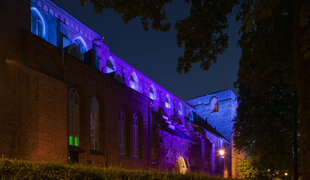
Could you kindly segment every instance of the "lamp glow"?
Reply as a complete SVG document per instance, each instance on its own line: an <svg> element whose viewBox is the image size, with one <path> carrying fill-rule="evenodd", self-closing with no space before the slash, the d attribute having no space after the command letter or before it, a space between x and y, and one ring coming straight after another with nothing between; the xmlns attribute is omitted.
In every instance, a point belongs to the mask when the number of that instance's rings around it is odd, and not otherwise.
<svg viewBox="0 0 310 180"><path fill-rule="evenodd" d="M288 176L288 174L289 173L285 172L285 176Z"/></svg>
<svg viewBox="0 0 310 180"><path fill-rule="evenodd" d="M219 151L219 155L224 156L225 152L223 149L220 149Z"/></svg>

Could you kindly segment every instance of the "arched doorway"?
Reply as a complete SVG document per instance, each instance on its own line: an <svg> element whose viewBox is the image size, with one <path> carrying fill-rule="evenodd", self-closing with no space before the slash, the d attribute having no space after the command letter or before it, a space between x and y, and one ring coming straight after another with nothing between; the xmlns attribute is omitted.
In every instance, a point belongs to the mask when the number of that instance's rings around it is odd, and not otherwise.
<svg viewBox="0 0 310 180"><path fill-rule="evenodd" d="M181 156L179 157L178 157L177 161L176 159L175 167L174 171L178 173L185 174L186 174L187 170L185 161L183 157Z"/></svg>

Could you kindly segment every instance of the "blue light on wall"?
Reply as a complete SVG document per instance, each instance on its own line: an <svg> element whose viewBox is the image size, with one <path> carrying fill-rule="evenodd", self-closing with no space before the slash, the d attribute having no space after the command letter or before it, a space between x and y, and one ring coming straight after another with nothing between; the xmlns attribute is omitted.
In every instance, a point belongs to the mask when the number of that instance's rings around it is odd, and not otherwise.
<svg viewBox="0 0 310 180"><path fill-rule="evenodd" d="M192 123L194 119L193 116L193 111L190 111L189 115L189 119Z"/></svg>
<svg viewBox="0 0 310 180"><path fill-rule="evenodd" d="M33 19L31 20L36 22L32 22L32 26L35 26L30 29L32 29L32 33L33 33L45 39L46 37L47 28L46 26L46 22L44 18L37 8L35 7L31 7L31 11L33 16L31 17L35 17L35 16L39 18L40 19ZM42 26L42 30L41 28Z"/></svg>
<svg viewBox="0 0 310 180"><path fill-rule="evenodd" d="M85 54L83 53L87 52L88 49L86 44L84 40L81 36L79 36L75 38L75 42L79 48L82 54Z"/></svg>

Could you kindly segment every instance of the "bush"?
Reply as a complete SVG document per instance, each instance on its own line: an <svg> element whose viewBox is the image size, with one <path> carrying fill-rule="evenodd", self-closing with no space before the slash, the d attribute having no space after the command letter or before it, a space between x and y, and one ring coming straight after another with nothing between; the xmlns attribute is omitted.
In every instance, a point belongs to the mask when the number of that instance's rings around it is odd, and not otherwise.
<svg viewBox="0 0 310 180"><path fill-rule="evenodd" d="M219 178L211 177L201 174L185 174L185 175L173 173L153 171L134 170L130 170L111 168L101 168L89 166L78 165L68 165L60 164L49 162L35 162L20 160L15 160L4 158L0 158L0 171L1 179L66 179L105 179L109 180L113 179L122 180L128 179L135 180L143 180L147 179L156 180L168 179L183 180L189 179L220 180L224 178Z"/></svg>

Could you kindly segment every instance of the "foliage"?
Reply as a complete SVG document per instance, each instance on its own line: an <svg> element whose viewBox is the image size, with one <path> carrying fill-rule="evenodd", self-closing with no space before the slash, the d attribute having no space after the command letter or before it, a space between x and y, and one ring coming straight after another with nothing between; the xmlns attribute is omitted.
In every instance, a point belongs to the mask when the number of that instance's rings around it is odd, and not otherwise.
<svg viewBox="0 0 310 180"><path fill-rule="evenodd" d="M143 26L144 30L148 30L150 25L149 24L151 20L151 28L157 31L166 31L170 29L170 23L166 22L167 18L166 12L164 9L164 5L172 1L173 0L150 0L146 1L136 0L89 0L93 5L94 11L98 13L102 13L103 9L111 9L117 13L121 14L124 22L128 22L135 18L139 17ZM82 5L85 5L86 0L79 0Z"/></svg>
<svg viewBox="0 0 310 180"><path fill-rule="evenodd" d="M109 180L114 179L133 179L137 180L154 179L181 179L188 179L221 180L222 178L211 177L201 174L185 174L185 175L173 173L152 171L134 170L130 170L111 168L102 168L89 166L77 165L67 165L48 162L35 162L19 160L15 160L3 158L0 158L0 175L1 179L66 179L105 179Z"/></svg>
<svg viewBox="0 0 310 180"><path fill-rule="evenodd" d="M295 80L295 75L293 67L292 23L293 15L292 2L288 0L282 0L280 1L244 1L241 3L242 11L240 11L239 17L243 23L241 29L242 35L239 44L242 49L242 55L239 63L240 67L238 75L238 80L235 84L239 89L239 99L238 116L235 121L234 128L235 137L234 138L236 148L240 150L244 149L252 159L251 164L254 169L260 169L259 173L264 172L262 168L281 171L292 169L293 159L293 147L298 144L294 140L294 132L298 131L297 124L297 100Z"/></svg>
<svg viewBox="0 0 310 180"><path fill-rule="evenodd" d="M240 161L238 164L238 169L241 175L247 179L256 179L260 178L262 174L264 174L265 173L261 171L256 167L252 165L252 159L247 159Z"/></svg>
<svg viewBox="0 0 310 180"><path fill-rule="evenodd" d="M201 1L193 0L189 2L191 2L190 16L183 20L178 21L175 26L178 32L177 37L177 42L178 46L184 48L183 56L178 58L178 66L177 70L180 74L184 69L184 72L188 72L191 68L191 64L194 63L200 62L200 67L205 70L209 69L212 62L216 64L217 56L218 54L222 54L228 46L228 35L222 31L228 27L227 16L231 11L235 1L233 0L221 0L211 1L205 0Z"/></svg>

